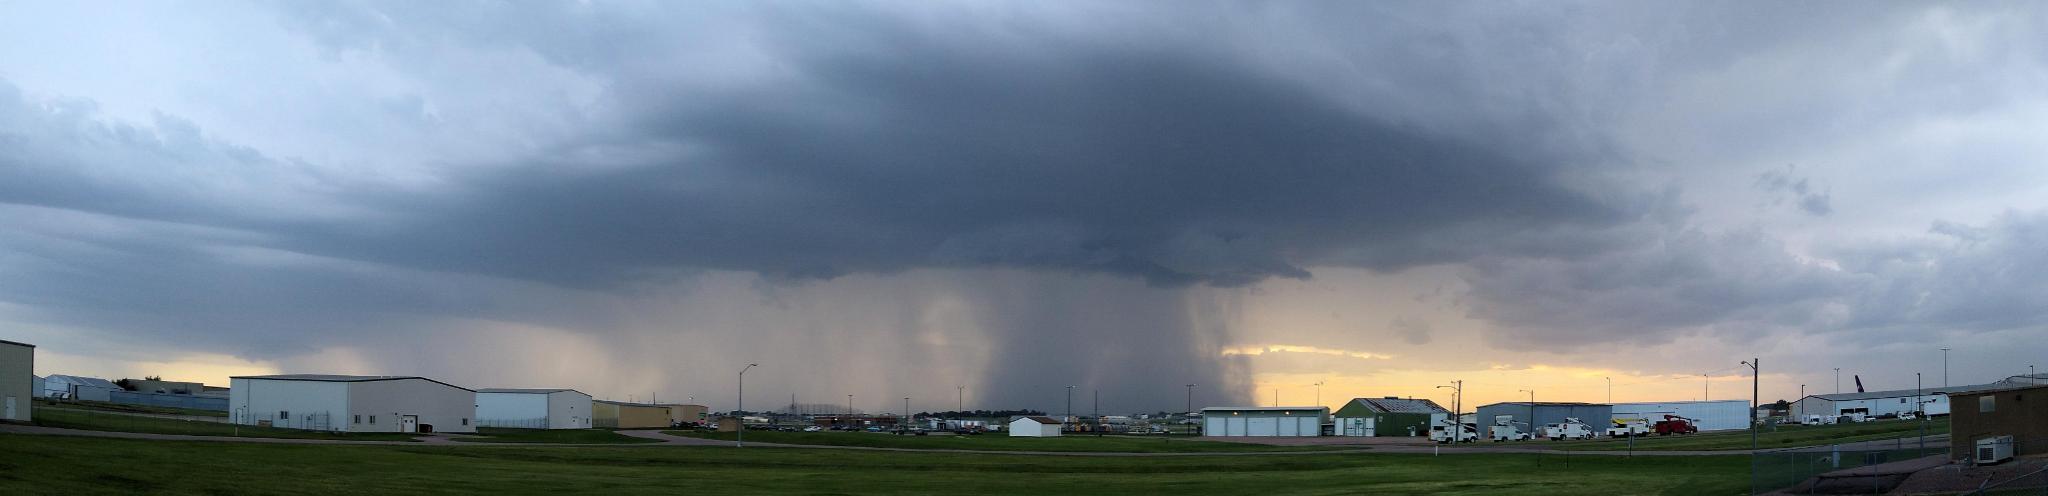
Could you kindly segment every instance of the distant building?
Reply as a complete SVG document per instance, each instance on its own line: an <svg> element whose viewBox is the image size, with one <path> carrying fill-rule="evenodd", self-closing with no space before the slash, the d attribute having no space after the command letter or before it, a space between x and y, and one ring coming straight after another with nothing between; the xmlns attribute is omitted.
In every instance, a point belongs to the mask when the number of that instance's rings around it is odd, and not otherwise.
<svg viewBox="0 0 2048 496"><path fill-rule="evenodd" d="M1645 419L1651 424L1664 419L1664 415L1673 415L1693 419L1695 427L1702 431L1745 429L1750 427L1750 402L1746 400L1715 400L1711 401L1686 401L1617 403L1612 406L1611 419L1617 420L1630 419ZM1601 419L1582 419L1585 423L1604 429ZM1765 413L1769 410L1758 410Z"/></svg>
<svg viewBox="0 0 2048 496"><path fill-rule="evenodd" d="M230 421L238 424L342 432L475 432L476 395L473 390L426 378L413 376L372 376L291 374L231 377Z"/></svg>
<svg viewBox="0 0 2048 496"><path fill-rule="evenodd" d="M1377 398L1354 398L1332 414L1335 426L1332 435L1360 437L1427 436L1431 426L1448 421L1450 411L1427 399L1404 399L1396 397Z"/></svg>
<svg viewBox="0 0 2048 496"><path fill-rule="evenodd" d="M42 398L46 397L45 380L42 376L32 376L32 388L31 393L34 398Z"/></svg>
<svg viewBox="0 0 2048 496"><path fill-rule="evenodd" d="M1598 428L1612 417L1613 406L1605 404L1574 402L1505 402L1479 406L1476 410L1475 423L1481 432L1485 432L1501 418L1515 423L1515 427L1522 432L1528 433L1547 425L1565 423L1570 418L1576 418L1581 422Z"/></svg>
<svg viewBox="0 0 2048 496"><path fill-rule="evenodd" d="M44 378L45 396L54 398L105 402L110 401L109 393L123 389L111 381L98 378L58 374L52 374Z"/></svg>
<svg viewBox="0 0 2048 496"><path fill-rule="evenodd" d="M1977 443L1981 440L2006 436L2014 438L2013 454L2019 456L2048 453L2048 385L2019 385L1954 393L1949 396L1955 406L1950 415L1952 456L1958 459L1975 455Z"/></svg>
<svg viewBox="0 0 2048 496"><path fill-rule="evenodd" d="M709 422L708 407L704 405L686 404L659 404L655 406L667 408L670 422L674 425L703 424Z"/></svg>
<svg viewBox="0 0 2048 496"><path fill-rule="evenodd" d="M0 420L23 422L28 422L32 420L33 399L36 395L35 380L33 373L35 347L29 344L0 340Z"/></svg>
<svg viewBox="0 0 2048 496"><path fill-rule="evenodd" d="M602 428L629 429L661 428L670 427L670 415L668 409L657 405L601 400L597 400L592 402L592 426Z"/></svg>
<svg viewBox="0 0 2048 496"><path fill-rule="evenodd" d="M140 379L126 379L128 387L133 391L147 393L195 395L202 393L206 389L203 384L196 382L169 381Z"/></svg>
<svg viewBox="0 0 2048 496"><path fill-rule="evenodd" d="M1020 416L1009 423L1009 436L1014 437L1060 437L1062 424L1060 420L1044 416Z"/></svg>
<svg viewBox="0 0 2048 496"><path fill-rule="evenodd" d="M1870 417L1887 417L1909 412L1918 412L1933 416L1949 415L1951 409L1948 394L1954 392L1981 390L1998 388L2000 383L1967 385L1947 387L1929 386L1918 390L1912 389L1847 393L1809 395L1793 403L1790 410L1792 419L1803 421L1810 415L1837 416L1860 414Z"/></svg>
<svg viewBox="0 0 2048 496"><path fill-rule="evenodd" d="M590 395L571 389L558 388L541 389L486 388L476 390L476 411L477 425L484 427L528 428L535 429L582 429L592 427L593 403Z"/></svg>
<svg viewBox="0 0 2048 496"><path fill-rule="evenodd" d="M1327 407L1207 407L1202 409L1204 420L1203 436L1294 437L1313 437L1321 435L1322 420L1330 413Z"/></svg>

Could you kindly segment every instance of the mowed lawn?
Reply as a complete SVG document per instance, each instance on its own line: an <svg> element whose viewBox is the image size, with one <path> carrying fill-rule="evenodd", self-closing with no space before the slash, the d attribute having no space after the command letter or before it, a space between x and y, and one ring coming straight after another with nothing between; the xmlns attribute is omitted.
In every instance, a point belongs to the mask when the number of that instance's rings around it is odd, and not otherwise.
<svg viewBox="0 0 2048 496"><path fill-rule="evenodd" d="M38 410L47 408L109 411L118 412L197 416L226 418L228 413L224 411L180 408L79 400L77 401L64 401L51 405L39 402L35 405Z"/></svg>
<svg viewBox="0 0 2048 496"><path fill-rule="evenodd" d="M1873 422L1809 426L1800 425L1768 426L1756 436L1761 449L1777 449L1896 438L1919 435L1922 426L1919 421L1882 420ZM1713 432L1678 436L1652 436L1634 438L1634 450L1746 450L1752 447L1750 430ZM1601 439L1587 441L1569 441L1550 443L1556 448L1568 450L1629 450L1628 439ZM1947 418L1927 420L1925 426L1927 435L1945 434L1950 430Z"/></svg>
<svg viewBox="0 0 2048 496"><path fill-rule="evenodd" d="M1572 456L1571 465L1533 465L1528 455L1450 455L1340 454L1136 457L994 455L801 449L656 446L616 447L293 445L156 441L0 434L0 494L407 494L430 493L493 494L692 494L957 494L996 495L1092 494L1185 494L1714 495L1744 494L1747 488L1746 456L1679 457Z"/></svg>
<svg viewBox="0 0 2048 496"><path fill-rule="evenodd" d="M40 408L33 412L33 424L40 426L87 430L206 436L232 436L270 438L387 441L414 441L414 435L397 433L338 433L246 426L237 426L222 422L183 420L54 408Z"/></svg>
<svg viewBox="0 0 2048 496"><path fill-rule="evenodd" d="M460 442L497 443L559 443L582 444L624 444L657 443L661 441L622 435L609 430L595 429L529 429L479 427L475 436L451 436L450 439Z"/></svg>
<svg viewBox="0 0 2048 496"><path fill-rule="evenodd" d="M1012 437L1000 432L977 435L937 435L921 436L863 432L799 432L747 431L745 439L751 442L835 446L1006 451L1087 452L1171 453L1306 451L1321 451L1354 449L1358 447L1303 446L1279 446L1194 440L1186 437L1102 436L1071 435L1058 437ZM676 431L663 431L672 435L734 441L734 432Z"/></svg>

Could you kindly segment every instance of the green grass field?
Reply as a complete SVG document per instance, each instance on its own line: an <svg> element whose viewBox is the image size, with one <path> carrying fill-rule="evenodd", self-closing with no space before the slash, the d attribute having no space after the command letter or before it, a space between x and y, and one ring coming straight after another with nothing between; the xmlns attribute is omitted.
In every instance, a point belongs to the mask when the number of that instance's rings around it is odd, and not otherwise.
<svg viewBox="0 0 2048 496"><path fill-rule="evenodd" d="M227 412L223 411L179 408L77 400L79 401L64 401L53 404L41 402L37 403L36 408L70 409L138 413L215 417L223 418L227 417Z"/></svg>
<svg viewBox="0 0 2048 496"><path fill-rule="evenodd" d="M725 495L780 494L1185 494L1714 495L1744 494L1747 488L1747 457L1651 457L1573 456L1567 468L1555 456L1338 454L1264 456L1082 457L848 451L844 450L654 446L636 447L543 447L496 445L429 446L360 446L177 442L0 434L0 494L405 494L434 493L553 494L567 493L670 494L700 492Z"/></svg>
<svg viewBox="0 0 2048 496"><path fill-rule="evenodd" d="M908 436L883 433L853 432L797 432L747 431L746 440L752 442L834 446L1011 451L1170 453L1292 451L1324 451L1357 447L1279 446L1192 440L1184 437L1095 436L1073 435L1051 438L1010 437L1004 434ZM707 439L734 440L733 432L662 431L672 435Z"/></svg>
<svg viewBox="0 0 2048 496"><path fill-rule="evenodd" d="M35 410L33 416L35 425L51 427L87 430L209 436L229 436L273 438L407 441L413 439L415 435L394 433L354 433L350 434L245 426L237 427L228 423L169 419L65 409L45 408Z"/></svg>
<svg viewBox="0 0 2048 496"><path fill-rule="evenodd" d="M1913 421L1888 420L1860 423L1813 426L1793 425L1767 427L1757 436L1761 449L1775 449L1896 438L1920 434L1921 423ZM1746 450L1751 448L1751 435L1748 430L1715 432L1678 436L1649 436L1634 439L1634 450ZM1570 441L1550 443L1556 448L1567 450L1628 450L1628 441L1620 439L1600 439L1587 441ZM1949 424L1946 418L1927 420L1926 425L1928 435L1943 434L1949 432Z"/></svg>
<svg viewBox="0 0 2048 496"><path fill-rule="evenodd" d="M479 427L476 436L455 436L450 439L461 442L496 443L563 443L586 444L623 444L656 443L660 441L622 435L608 430L588 429L556 430Z"/></svg>

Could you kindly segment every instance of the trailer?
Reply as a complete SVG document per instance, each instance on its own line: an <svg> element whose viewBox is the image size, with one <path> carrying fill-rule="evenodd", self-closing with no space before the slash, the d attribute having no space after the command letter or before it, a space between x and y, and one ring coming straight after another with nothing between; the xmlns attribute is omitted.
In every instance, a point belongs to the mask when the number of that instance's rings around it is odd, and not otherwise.
<svg viewBox="0 0 2048 496"><path fill-rule="evenodd" d="M1638 437L1647 436L1650 431L1647 419L1636 418L1632 419L1612 419L1613 426L1608 428L1605 433L1607 437Z"/></svg>
<svg viewBox="0 0 2048 496"><path fill-rule="evenodd" d="M1569 439L1578 440L1590 439L1594 437L1594 432L1592 428L1578 419L1567 417L1566 422L1553 424L1545 427L1542 432L1543 436L1553 441L1557 441Z"/></svg>

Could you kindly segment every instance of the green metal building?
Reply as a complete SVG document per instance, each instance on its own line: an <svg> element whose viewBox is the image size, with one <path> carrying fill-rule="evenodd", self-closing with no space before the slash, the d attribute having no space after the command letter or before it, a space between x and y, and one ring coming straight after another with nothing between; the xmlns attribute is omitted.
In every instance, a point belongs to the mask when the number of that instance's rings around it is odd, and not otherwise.
<svg viewBox="0 0 2048 496"><path fill-rule="evenodd" d="M1433 423L1449 420L1449 411L1427 399L1404 399L1396 397L1377 398L1355 398L1331 415L1335 424L1333 435L1340 436L1373 437L1427 436Z"/></svg>

